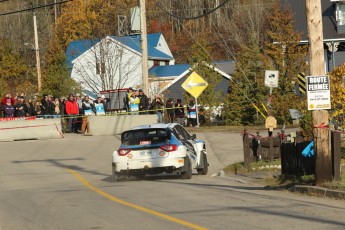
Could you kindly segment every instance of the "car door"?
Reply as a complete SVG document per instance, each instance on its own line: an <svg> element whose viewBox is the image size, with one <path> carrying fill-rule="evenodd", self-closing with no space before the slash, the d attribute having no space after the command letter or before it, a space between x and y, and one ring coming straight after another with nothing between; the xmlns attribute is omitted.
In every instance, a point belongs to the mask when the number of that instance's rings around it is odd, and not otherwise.
<svg viewBox="0 0 345 230"><path fill-rule="evenodd" d="M178 125L177 124L174 128L175 135L177 136L177 137L181 142L188 150L191 161L194 168L196 167L197 163L197 154L195 150L192 137L182 126Z"/></svg>

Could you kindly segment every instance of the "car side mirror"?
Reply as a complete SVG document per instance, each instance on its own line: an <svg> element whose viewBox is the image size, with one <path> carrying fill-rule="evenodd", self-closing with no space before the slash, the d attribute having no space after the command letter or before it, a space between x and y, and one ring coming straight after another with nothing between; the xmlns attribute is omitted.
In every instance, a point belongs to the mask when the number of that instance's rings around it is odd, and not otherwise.
<svg viewBox="0 0 345 230"><path fill-rule="evenodd" d="M192 139L195 140L196 138L196 134L192 134Z"/></svg>

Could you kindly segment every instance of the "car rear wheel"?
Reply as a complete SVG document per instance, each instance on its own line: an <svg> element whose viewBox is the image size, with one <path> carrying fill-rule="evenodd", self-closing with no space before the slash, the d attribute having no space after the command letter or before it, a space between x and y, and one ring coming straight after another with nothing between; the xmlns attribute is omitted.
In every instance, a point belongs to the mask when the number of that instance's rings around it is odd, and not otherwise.
<svg viewBox="0 0 345 230"><path fill-rule="evenodd" d="M114 182L116 182L120 180L120 173L116 172L115 167L115 165L112 165L112 175Z"/></svg>
<svg viewBox="0 0 345 230"><path fill-rule="evenodd" d="M201 175L207 175L208 171L208 167L209 165L207 160L207 156L204 151L202 152L203 156L202 154L203 158L203 168L199 169L197 169L198 174Z"/></svg>
<svg viewBox="0 0 345 230"><path fill-rule="evenodd" d="M184 160L185 167L184 165L184 167L186 171L182 172L181 174L181 178L184 179L191 179L192 177L192 165L190 160L189 157L186 157Z"/></svg>

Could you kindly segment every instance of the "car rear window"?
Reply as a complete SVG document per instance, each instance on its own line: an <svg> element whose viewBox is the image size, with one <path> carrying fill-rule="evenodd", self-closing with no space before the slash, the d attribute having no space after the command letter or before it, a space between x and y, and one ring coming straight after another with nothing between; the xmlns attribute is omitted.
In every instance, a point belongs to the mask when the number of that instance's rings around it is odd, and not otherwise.
<svg viewBox="0 0 345 230"><path fill-rule="evenodd" d="M139 130L133 130L125 132L122 135L122 144L125 145L141 145L156 144L168 141L169 139L169 134L167 130L163 129L141 129Z"/></svg>

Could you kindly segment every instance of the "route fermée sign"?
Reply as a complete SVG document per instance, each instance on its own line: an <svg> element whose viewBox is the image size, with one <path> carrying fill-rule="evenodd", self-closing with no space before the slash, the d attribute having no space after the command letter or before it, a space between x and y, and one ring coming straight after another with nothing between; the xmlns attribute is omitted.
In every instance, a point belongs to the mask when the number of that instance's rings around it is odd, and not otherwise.
<svg viewBox="0 0 345 230"><path fill-rule="evenodd" d="M327 76L307 76L306 79L307 87L308 109L309 110L331 109L330 88L330 83L329 76L325 75Z"/></svg>

